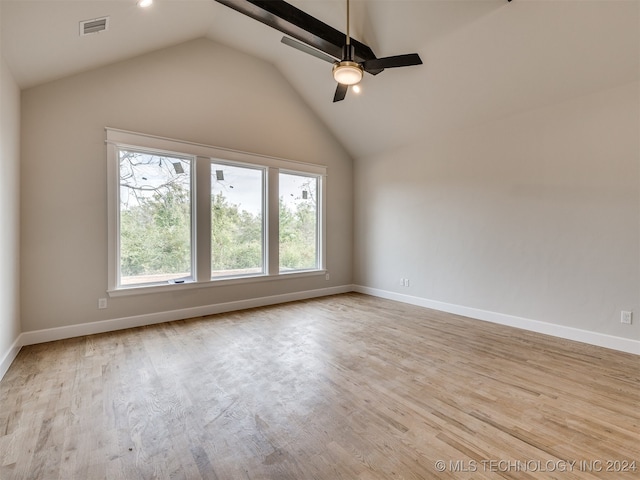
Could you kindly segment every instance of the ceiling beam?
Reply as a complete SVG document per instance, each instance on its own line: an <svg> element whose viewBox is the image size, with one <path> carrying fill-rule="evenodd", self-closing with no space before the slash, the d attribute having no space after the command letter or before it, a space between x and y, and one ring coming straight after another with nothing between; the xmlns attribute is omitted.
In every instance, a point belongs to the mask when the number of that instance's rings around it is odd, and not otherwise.
<svg viewBox="0 0 640 480"><path fill-rule="evenodd" d="M342 48L345 43L346 34L324 23L283 0L216 0L216 1L233 9L319 50L335 58L342 58ZM355 61L360 62L377 58L370 47L351 38L351 43L355 49Z"/></svg>

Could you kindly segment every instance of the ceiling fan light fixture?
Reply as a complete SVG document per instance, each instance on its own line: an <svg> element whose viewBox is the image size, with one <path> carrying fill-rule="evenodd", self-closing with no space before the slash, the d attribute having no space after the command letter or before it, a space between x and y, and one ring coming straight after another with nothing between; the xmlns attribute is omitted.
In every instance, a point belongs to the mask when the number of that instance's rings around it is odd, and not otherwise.
<svg viewBox="0 0 640 480"><path fill-rule="evenodd" d="M363 69L361 65L353 61L343 60L343 61L335 63L333 69L333 76L335 81L343 85L347 85L349 86L358 84L363 79Z"/></svg>

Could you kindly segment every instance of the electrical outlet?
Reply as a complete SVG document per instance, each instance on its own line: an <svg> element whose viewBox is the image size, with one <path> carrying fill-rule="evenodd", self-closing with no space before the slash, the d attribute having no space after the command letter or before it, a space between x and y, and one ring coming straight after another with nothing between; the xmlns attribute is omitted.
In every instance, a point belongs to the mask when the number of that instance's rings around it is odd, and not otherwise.
<svg viewBox="0 0 640 480"><path fill-rule="evenodd" d="M632 311L621 311L621 318L620 320L622 324L629 324L629 326L632 322Z"/></svg>
<svg viewBox="0 0 640 480"><path fill-rule="evenodd" d="M326 281L329 281L330 279L330 274L328 273L326 273L325 278Z"/></svg>
<svg viewBox="0 0 640 480"><path fill-rule="evenodd" d="M99 298L98 301L98 309L106 309L107 307L107 298Z"/></svg>

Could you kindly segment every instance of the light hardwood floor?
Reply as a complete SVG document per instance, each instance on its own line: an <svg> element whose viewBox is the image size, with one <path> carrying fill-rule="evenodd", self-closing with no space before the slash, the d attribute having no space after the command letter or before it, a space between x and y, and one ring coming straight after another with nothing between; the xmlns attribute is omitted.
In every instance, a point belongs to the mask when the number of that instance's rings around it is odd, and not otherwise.
<svg viewBox="0 0 640 480"><path fill-rule="evenodd" d="M623 479L640 478L640 357L357 294L330 297L24 347L0 384L0 480L27 479L221 479L333 480L344 479Z"/></svg>

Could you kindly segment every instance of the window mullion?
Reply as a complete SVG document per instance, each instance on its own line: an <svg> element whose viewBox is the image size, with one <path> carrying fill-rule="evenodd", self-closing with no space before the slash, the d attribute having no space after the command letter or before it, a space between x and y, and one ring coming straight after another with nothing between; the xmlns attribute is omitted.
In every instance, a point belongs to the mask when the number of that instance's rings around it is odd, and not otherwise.
<svg viewBox="0 0 640 480"><path fill-rule="evenodd" d="M196 282L208 282L211 278L211 159L206 157L199 157L195 158L195 178L194 213L195 211L193 232L196 269Z"/></svg>
<svg viewBox="0 0 640 480"><path fill-rule="evenodd" d="M267 235L267 269L268 275L279 275L279 168L269 167L267 177Z"/></svg>

